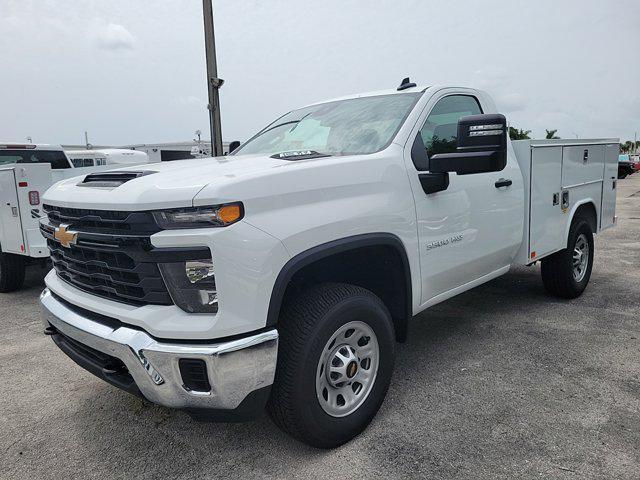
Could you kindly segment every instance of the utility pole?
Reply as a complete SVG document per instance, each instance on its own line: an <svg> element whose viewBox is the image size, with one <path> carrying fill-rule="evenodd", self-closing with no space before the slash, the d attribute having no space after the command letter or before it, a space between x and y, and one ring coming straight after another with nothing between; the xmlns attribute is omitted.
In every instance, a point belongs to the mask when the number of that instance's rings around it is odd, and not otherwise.
<svg viewBox="0 0 640 480"><path fill-rule="evenodd" d="M204 29L206 62L207 70L208 106L210 123L211 145L212 156L223 156L221 122L220 114L219 91L225 81L217 77L217 69L214 32L212 0L203 0Z"/></svg>

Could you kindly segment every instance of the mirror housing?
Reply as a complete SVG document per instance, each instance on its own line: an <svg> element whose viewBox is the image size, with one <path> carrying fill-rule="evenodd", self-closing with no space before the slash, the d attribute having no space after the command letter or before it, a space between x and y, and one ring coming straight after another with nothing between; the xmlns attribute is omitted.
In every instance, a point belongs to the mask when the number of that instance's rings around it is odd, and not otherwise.
<svg viewBox="0 0 640 480"><path fill-rule="evenodd" d="M506 118L500 114L484 114L461 117L458 122L457 133L457 151L453 153L439 154L432 155L429 159L429 171L435 173L455 172L459 175L500 171L505 168L507 160L507 129Z"/></svg>
<svg viewBox="0 0 640 480"><path fill-rule="evenodd" d="M236 150L236 149L240 147L241 143L240 141L236 140L229 142L229 150L228 152L229 154Z"/></svg>

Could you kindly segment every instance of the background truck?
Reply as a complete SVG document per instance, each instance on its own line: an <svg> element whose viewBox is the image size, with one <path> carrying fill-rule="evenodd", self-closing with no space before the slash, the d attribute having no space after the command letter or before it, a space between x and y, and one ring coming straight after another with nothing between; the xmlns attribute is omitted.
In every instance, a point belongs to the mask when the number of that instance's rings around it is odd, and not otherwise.
<svg viewBox="0 0 640 480"><path fill-rule="evenodd" d="M65 153L76 168L106 165L119 166L136 165L149 163L149 158L146 152L127 149L110 149L105 149L71 150L67 150Z"/></svg>
<svg viewBox="0 0 640 480"><path fill-rule="evenodd" d="M486 93L473 89L442 86L418 87L406 78L396 90L357 95L315 104L285 114L226 157L148 165L109 173L109 179L93 174L61 182L47 192L41 229L50 249L54 268L47 276L42 301L46 334L73 360L107 382L164 406L187 409L196 418L248 419L267 409L278 426L309 445L326 448L342 444L362 431L376 414L390 384L397 342L406 341L409 320L427 308L508 272L511 266L542 262L542 279L549 293L570 299L581 294L589 282L594 254L593 234L615 224L618 139L509 142L506 122Z"/></svg>
<svg viewBox="0 0 640 480"><path fill-rule="evenodd" d="M634 173L638 170L636 167L636 162L632 160L631 156L627 154L620 154L618 157L618 178L623 179L630 175Z"/></svg>
<svg viewBox="0 0 640 480"><path fill-rule="evenodd" d="M41 196L55 181L96 170L85 168L75 170L61 147L53 145L19 144L0 144L0 292L8 292L21 288L25 275L25 266L32 264L44 263L50 255L45 240L39 232L39 220L42 215Z"/></svg>

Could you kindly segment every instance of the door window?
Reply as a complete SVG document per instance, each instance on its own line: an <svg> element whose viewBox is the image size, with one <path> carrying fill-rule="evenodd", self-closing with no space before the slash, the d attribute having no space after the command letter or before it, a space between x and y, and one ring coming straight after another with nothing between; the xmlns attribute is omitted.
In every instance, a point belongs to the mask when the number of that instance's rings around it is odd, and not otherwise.
<svg viewBox="0 0 640 480"><path fill-rule="evenodd" d="M457 125L458 121L461 117L483 113L477 99L475 97L467 95L449 95L439 100L433 108L420 131L421 136L429 157L435 154L448 153L455 152L457 147Z"/></svg>

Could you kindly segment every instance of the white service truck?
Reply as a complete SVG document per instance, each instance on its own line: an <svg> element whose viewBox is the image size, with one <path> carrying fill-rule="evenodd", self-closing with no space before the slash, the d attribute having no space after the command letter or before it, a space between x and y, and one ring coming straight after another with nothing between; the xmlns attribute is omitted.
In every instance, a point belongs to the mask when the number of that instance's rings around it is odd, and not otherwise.
<svg viewBox="0 0 640 480"><path fill-rule="evenodd" d="M594 254L593 234L615 224L617 139L509 142L506 121L487 94L476 89L441 86L419 87L405 79L398 89L352 96L307 106L280 117L226 157L153 164L63 181L48 191L44 198L48 218L40 222L54 262L41 298L46 333L75 362L106 381L157 404L189 410L196 419L248 419L267 409L279 427L312 446L331 448L350 440L369 424L384 399L393 372L396 343L406 340L409 320L427 308L508 272L511 266L542 262L542 280L550 294L573 299L582 293L589 282Z"/></svg>
<svg viewBox="0 0 640 480"><path fill-rule="evenodd" d="M22 287L25 275L25 266L35 264L43 264L49 256L47 245L39 230L39 220L42 215L41 195L54 183L60 180L97 170L93 168L74 169L60 145L0 143L0 292L9 292Z"/></svg>
<svg viewBox="0 0 640 480"><path fill-rule="evenodd" d="M122 166L144 164L149 163L149 158L146 152L127 149L114 149L107 148L103 149L69 150L65 152L73 164L76 168L109 165L113 165Z"/></svg>

